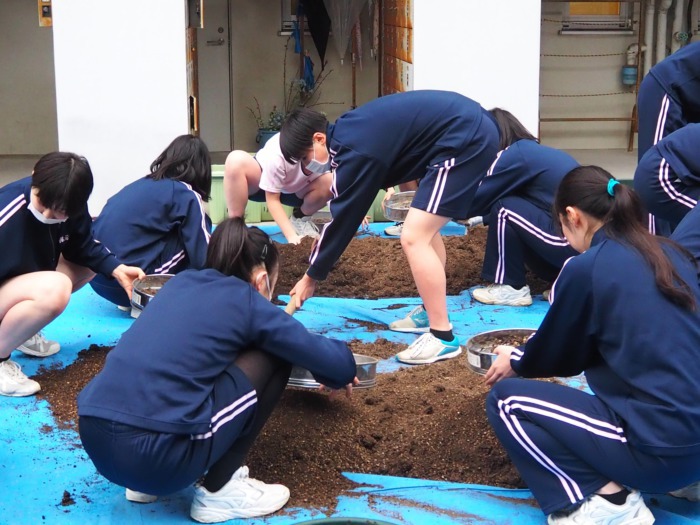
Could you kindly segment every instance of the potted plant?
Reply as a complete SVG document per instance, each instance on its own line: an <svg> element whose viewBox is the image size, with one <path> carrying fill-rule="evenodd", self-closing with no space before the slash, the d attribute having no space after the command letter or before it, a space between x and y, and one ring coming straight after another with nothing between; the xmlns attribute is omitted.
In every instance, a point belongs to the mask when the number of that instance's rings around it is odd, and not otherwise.
<svg viewBox="0 0 700 525"><path fill-rule="evenodd" d="M281 111L274 105L267 118L264 119L258 98L254 97L255 103L255 108L247 107L255 119L258 126L256 138L256 143L262 148L269 139L280 130L286 114L284 111Z"/></svg>

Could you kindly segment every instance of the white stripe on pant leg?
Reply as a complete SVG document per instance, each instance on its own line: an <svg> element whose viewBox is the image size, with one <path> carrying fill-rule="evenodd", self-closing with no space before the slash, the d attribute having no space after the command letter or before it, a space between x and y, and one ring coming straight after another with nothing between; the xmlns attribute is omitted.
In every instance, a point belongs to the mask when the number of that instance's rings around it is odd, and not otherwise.
<svg viewBox="0 0 700 525"><path fill-rule="evenodd" d="M568 241L564 238L553 235L546 232L535 225L522 216L508 209L509 216L514 224L518 225L523 229L545 243L554 246L564 247L570 245Z"/></svg>
<svg viewBox="0 0 700 525"><path fill-rule="evenodd" d="M455 161L454 157L448 161L445 162L445 166L446 168L443 175L440 185L436 203L435 204L433 213L437 213L443 195L450 169L454 166Z"/></svg>
<svg viewBox="0 0 700 525"><path fill-rule="evenodd" d="M494 281L497 284L502 284L503 282L505 270L505 229L508 216L508 212L505 208L501 208L498 213L497 228L497 247L498 251L497 266Z"/></svg>
<svg viewBox="0 0 700 525"><path fill-rule="evenodd" d="M667 116L667 114L670 104L668 97L668 95L664 95L658 117L657 121L657 125L653 145L657 144L663 137L663 133Z"/></svg>
<svg viewBox="0 0 700 525"><path fill-rule="evenodd" d="M669 177L669 170L670 166L666 160L662 158L659 169L659 174L658 179L663 190L668 196L672 200L676 201L681 204L692 209L696 206L697 201L686 195L678 191L673 184Z"/></svg>
<svg viewBox="0 0 700 525"><path fill-rule="evenodd" d="M498 404L499 408L499 414L506 427L513 437L521 446L528 453L541 465L555 476L559 480L571 503L573 504L583 499L583 496L577 484L554 464L551 460L534 445L520 425L515 415L505 414L509 409L505 401L499 400Z"/></svg>
<svg viewBox="0 0 700 525"><path fill-rule="evenodd" d="M445 170L445 166L439 168L438 175L437 175L435 184L433 188L432 192L427 208L426 212L432 212L431 210L436 202L436 199L439 189L440 182L442 178L443 174Z"/></svg>

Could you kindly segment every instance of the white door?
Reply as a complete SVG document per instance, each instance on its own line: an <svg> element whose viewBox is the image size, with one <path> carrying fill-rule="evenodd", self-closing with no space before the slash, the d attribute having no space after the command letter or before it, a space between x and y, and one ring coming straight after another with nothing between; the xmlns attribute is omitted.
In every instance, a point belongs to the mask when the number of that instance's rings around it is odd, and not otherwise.
<svg viewBox="0 0 700 525"><path fill-rule="evenodd" d="M211 152L229 152L232 146L230 70L230 33L228 0L204 0L204 28L197 29L198 65L199 120L200 136Z"/></svg>

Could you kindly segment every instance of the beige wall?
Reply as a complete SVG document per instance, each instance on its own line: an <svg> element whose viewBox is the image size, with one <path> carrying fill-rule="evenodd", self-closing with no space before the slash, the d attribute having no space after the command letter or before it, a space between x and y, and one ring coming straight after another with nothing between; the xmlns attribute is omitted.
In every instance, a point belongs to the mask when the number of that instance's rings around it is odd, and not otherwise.
<svg viewBox="0 0 700 525"><path fill-rule="evenodd" d="M254 96L260 101L263 114L269 113L274 105L281 107L283 103L283 69L284 47L288 36L278 35L281 23L280 0L232 0L232 58L234 131L233 136L234 148L255 151L257 147L255 141L257 126L247 107L254 107ZM352 69L349 52L342 66L331 36L326 54L327 68L333 70L322 86L321 102L340 104L321 104L313 108L327 113L330 121L351 108L352 96ZM377 63L369 54L369 28L368 16L366 7L360 17L363 36L363 69L356 67L357 83L356 104L360 105L378 96L378 74ZM294 54L294 42L292 38L288 54L287 77L288 83L298 73L299 55ZM305 47L310 50L315 73L320 72L320 60L309 34L304 37Z"/></svg>
<svg viewBox="0 0 700 525"><path fill-rule="evenodd" d="M52 33L52 27L38 27L37 2L24 0L1 0L0 6L0 155L15 154L42 154L58 148Z"/></svg>
<svg viewBox="0 0 700 525"><path fill-rule="evenodd" d="M562 3L544 2L542 12L543 17L541 43L540 80L540 95L579 95L624 92L620 95L587 97L556 97L540 96L540 117L630 117L635 101L632 89L623 85L621 81L621 69L626 63L626 50L628 45L637 41L637 36L617 35L558 35L561 24L549 21L561 19ZM556 122L540 124L540 137L543 142L554 147L568 149L619 149L627 147L630 122ZM545 56L549 54L596 55L605 55L619 52L618 56L596 56L585 58L559 57Z"/></svg>

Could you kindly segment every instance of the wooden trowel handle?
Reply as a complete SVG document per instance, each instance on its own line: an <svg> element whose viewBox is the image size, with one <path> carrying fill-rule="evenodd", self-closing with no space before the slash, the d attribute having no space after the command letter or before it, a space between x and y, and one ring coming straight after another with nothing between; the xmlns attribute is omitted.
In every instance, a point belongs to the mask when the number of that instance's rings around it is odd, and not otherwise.
<svg viewBox="0 0 700 525"><path fill-rule="evenodd" d="M290 297L290 301L286 306L284 311L290 315L292 315L296 312L297 308L296 305L296 301L294 297L292 297L291 299Z"/></svg>

